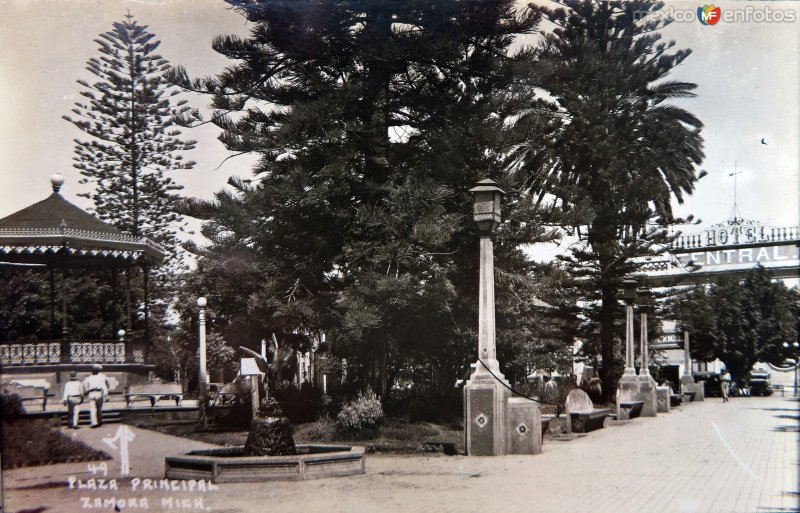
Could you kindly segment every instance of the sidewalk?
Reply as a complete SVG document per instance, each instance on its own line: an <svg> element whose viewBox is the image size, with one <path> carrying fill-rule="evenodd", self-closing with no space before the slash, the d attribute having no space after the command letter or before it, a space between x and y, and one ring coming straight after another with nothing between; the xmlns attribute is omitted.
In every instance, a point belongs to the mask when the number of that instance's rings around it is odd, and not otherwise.
<svg viewBox="0 0 800 513"><path fill-rule="evenodd" d="M87 464L65 464L7 471L4 476L6 511L82 511L88 507L81 497L146 498L147 511L204 511L220 513L278 511L282 513L345 512L541 512L602 513L606 512L731 513L800 511L798 488L799 402L775 396L768 398L735 398L723 405L719 398L686 405L656 418L639 418L626 425L609 427L572 441L545 443L544 455L489 458L435 455L367 455L367 475L300 482L222 484L214 491L197 492L156 490L143 493L141 483L133 493L131 478L119 480L119 492L68 490L65 483L69 475L87 479ZM131 428L137 438L131 443L131 475L140 479L163 477L163 455L183 452L206 445L149 431ZM97 430L82 429L71 433L96 447L112 452L100 439L114 433L118 426L106 426ZM108 461L109 477L119 476L119 464Z"/></svg>

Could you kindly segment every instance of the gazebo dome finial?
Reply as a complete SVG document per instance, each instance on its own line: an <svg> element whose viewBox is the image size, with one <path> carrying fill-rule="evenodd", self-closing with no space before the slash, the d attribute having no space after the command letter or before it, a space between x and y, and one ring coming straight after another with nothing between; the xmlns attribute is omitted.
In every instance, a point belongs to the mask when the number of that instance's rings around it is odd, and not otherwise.
<svg viewBox="0 0 800 513"><path fill-rule="evenodd" d="M59 173L51 175L50 179L54 193L59 193L60 189L64 182L64 176Z"/></svg>

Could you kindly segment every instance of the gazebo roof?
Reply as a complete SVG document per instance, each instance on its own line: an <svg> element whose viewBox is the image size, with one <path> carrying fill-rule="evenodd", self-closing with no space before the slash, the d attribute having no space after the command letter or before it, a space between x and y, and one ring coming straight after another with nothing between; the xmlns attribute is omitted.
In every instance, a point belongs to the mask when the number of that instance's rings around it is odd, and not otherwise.
<svg viewBox="0 0 800 513"><path fill-rule="evenodd" d="M92 260L114 265L124 263L160 263L166 255L164 248L145 237L137 237L126 233L100 220L63 198L59 192L63 179L59 174L51 178L53 193L46 198L0 220L0 260L30 263L48 263L55 255L68 256L73 260Z"/></svg>

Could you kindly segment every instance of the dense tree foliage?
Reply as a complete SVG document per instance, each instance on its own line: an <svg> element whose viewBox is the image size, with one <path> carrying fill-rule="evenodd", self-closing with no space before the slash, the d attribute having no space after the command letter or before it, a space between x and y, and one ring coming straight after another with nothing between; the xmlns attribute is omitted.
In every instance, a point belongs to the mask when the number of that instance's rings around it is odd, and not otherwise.
<svg viewBox="0 0 800 513"><path fill-rule="evenodd" d="M782 344L786 342L791 343L797 340L800 315L800 297L796 289L789 289L780 281L773 281L768 270L760 266L746 274L743 280L731 276L723 277L708 286L697 286L678 296L673 306L674 314L683 329L688 330L692 337L691 356L699 360L709 361L717 358L722 361L735 380L739 381L746 378L754 363L758 361L781 365L787 356Z"/></svg>
<svg viewBox="0 0 800 513"><path fill-rule="evenodd" d="M61 339L61 275L56 271L51 282L49 271L43 268L30 269L3 267L0 273L0 289L3 293L3 307L0 311L0 341ZM88 339L108 339L122 326L123 318L113 305L123 303L122 291L113 287L113 279L109 270L72 269L67 271L64 283L65 298L68 305L80 305L80 308L70 307L67 312L67 323L72 337Z"/></svg>
<svg viewBox="0 0 800 513"><path fill-rule="evenodd" d="M541 215L518 180L505 172L505 149L510 142L504 122L509 99L500 94L513 79L513 61L507 56L515 36L534 31L539 18L530 8L516 13L512 1L324 1L270 2L238 1L230 3L254 25L248 38L217 37L213 48L236 62L216 77L191 81L180 68L170 78L187 88L213 94L214 120L224 131L220 138L231 151L260 155L251 180L232 179L230 190L218 193L214 202L191 201L186 212L206 220L203 231L213 244L201 251L200 270L212 300L240 343L252 344L273 332L299 348L310 346L321 329L327 332L330 350L348 359L349 374L382 394L412 368L418 385L445 392L461 377L476 348L477 235L471 219L470 189L479 178L495 178L506 191L504 222L497 235L498 298L523 285L533 269L519 247L543 238ZM503 325L504 309L498 308L498 324Z"/></svg>
<svg viewBox="0 0 800 513"><path fill-rule="evenodd" d="M545 138L532 138L517 145L513 154L521 175L528 169L527 185L545 201L553 201L565 211L564 222L580 240L564 260L584 305L586 349L599 351L605 392L612 393L622 352L618 325L624 318L618 292L623 278L639 269L636 258L663 251L669 241L666 225L675 221L670 205L673 198L679 202L692 191L698 176L696 168L703 158L700 120L670 100L693 97L694 84L669 80L669 73L692 53L688 50L673 50L674 42L663 42L658 31L667 22L644 14L656 12L664 6L661 2L635 1L563 0L559 9L542 9L547 19L556 26L539 47L528 50L531 80L523 85L530 99L517 120L521 132L542 133L542 112L548 112L552 121L544 128Z"/></svg>

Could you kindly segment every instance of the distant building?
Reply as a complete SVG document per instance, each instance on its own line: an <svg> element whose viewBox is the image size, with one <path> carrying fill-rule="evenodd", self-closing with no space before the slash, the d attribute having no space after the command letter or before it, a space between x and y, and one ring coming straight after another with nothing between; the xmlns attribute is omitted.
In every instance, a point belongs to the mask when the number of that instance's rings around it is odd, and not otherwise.
<svg viewBox="0 0 800 513"><path fill-rule="evenodd" d="M734 219L728 222L712 226L700 233L680 235L675 241L671 249L664 256L648 259L645 268L648 280L655 286L675 286L712 282L722 275L742 276L760 263L774 278L784 280L788 286L797 286L800 281L800 226L769 226L746 220ZM663 353L660 362L663 375L677 383L684 370L684 347L683 334L678 332L675 322L669 321L662 326L663 336L650 345ZM706 362L692 361L693 372L719 372L724 367L720 361ZM774 382L779 383L783 380L790 385L792 378L791 373L760 363L753 367L772 371Z"/></svg>

